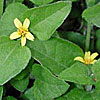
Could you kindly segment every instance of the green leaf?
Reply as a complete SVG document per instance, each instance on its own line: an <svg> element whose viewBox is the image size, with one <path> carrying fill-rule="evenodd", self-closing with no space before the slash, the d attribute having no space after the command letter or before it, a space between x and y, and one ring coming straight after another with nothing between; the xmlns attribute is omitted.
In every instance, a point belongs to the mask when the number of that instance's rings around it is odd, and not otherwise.
<svg viewBox="0 0 100 100"><path fill-rule="evenodd" d="M99 39L100 39L100 29L96 30L96 38Z"/></svg>
<svg viewBox="0 0 100 100"><path fill-rule="evenodd" d="M38 38L38 39L42 40L46 40L49 39L56 30L64 21L69 14L71 10L71 2L67 2L61 1L62 2L57 2L52 4L40 7L31 9L26 11L23 16L24 16L24 20L26 17L30 19L31 23L30 27L31 33L32 31L34 35L35 34Z"/></svg>
<svg viewBox="0 0 100 100"><path fill-rule="evenodd" d="M67 83L62 80L61 80L55 76L46 68L42 66L34 64L36 65L33 66L33 70L36 80L33 87L34 87L34 97L38 100L51 100L57 97L58 97L66 92L69 86Z"/></svg>
<svg viewBox="0 0 100 100"><path fill-rule="evenodd" d="M90 7L94 5L95 5L97 0L86 0L86 3L88 7Z"/></svg>
<svg viewBox="0 0 100 100"><path fill-rule="evenodd" d="M92 78L88 76L90 75L90 72L88 66L87 66L84 64L78 62L74 64L70 67L71 68L66 69L62 72L60 73L59 78L63 79L67 81L74 82L80 84L93 84L94 82Z"/></svg>
<svg viewBox="0 0 100 100"><path fill-rule="evenodd" d="M19 2L21 3L25 0L6 0L5 2L6 6L7 6L12 3Z"/></svg>
<svg viewBox="0 0 100 100"><path fill-rule="evenodd" d="M7 37L6 36L2 36L1 38L0 36L0 74L1 72L0 77L0 85L2 85L9 81L10 79L14 77L22 71L27 65L31 57L31 55L30 50L26 47L21 47L19 43L19 40L18 42L11 40Z"/></svg>
<svg viewBox="0 0 100 100"><path fill-rule="evenodd" d="M87 92L83 90L78 89L76 88L72 90L64 97L68 98L65 100L100 100L100 81L98 85L99 85L99 86L98 90L97 87L94 91L90 92Z"/></svg>
<svg viewBox="0 0 100 100"><path fill-rule="evenodd" d="M81 33L75 32L66 32L68 33L65 32L63 33L59 33L59 35L63 38L68 40L78 45L83 48L85 48L85 41L86 37L85 36L80 34Z"/></svg>
<svg viewBox="0 0 100 100"><path fill-rule="evenodd" d="M100 3L97 4L97 5L87 8L89 9L84 10L83 15L82 13L83 19L84 17L86 21L95 25L98 27L100 27Z"/></svg>
<svg viewBox="0 0 100 100"><path fill-rule="evenodd" d="M28 64L26 68L19 74L15 77L14 76L14 80L21 80L27 76L28 76L28 75L32 69L32 66L34 62L34 59L31 59Z"/></svg>
<svg viewBox="0 0 100 100"><path fill-rule="evenodd" d="M96 41L96 48L97 52L99 52L100 54L100 39L99 37Z"/></svg>
<svg viewBox="0 0 100 100"><path fill-rule="evenodd" d="M4 0L0 0L0 18L3 12L3 6Z"/></svg>
<svg viewBox="0 0 100 100"><path fill-rule="evenodd" d="M87 92L83 90L76 88L75 88L68 93L57 99L55 100L100 100L100 85L99 88L94 90L91 92ZM99 86L100 84L100 83L98 84Z"/></svg>
<svg viewBox="0 0 100 100"><path fill-rule="evenodd" d="M8 97L4 97L3 100L17 100L17 99L11 96L6 96Z"/></svg>
<svg viewBox="0 0 100 100"><path fill-rule="evenodd" d="M19 2L23 2L25 0L6 0L6 2L10 4L11 3Z"/></svg>
<svg viewBox="0 0 100 100"><path fill-rule="evenodd" d="M92 68L95 78L98 80L96 81L100 81L100 59L93 65L93 70Z"/></svg>
<svg viewBox="0 0 100 100"><path fill-rule="evenodd" d="M28 67L20 73L15 77L14 78L16 81L21 80L26 77L29 73L29 68Z"/></svg>
<svg viewBox="0 0 100 100"><path fill-rule="evenodd" d="M24 97L25 98L27 98L24 100L36 100L38 99L34 98L34 93L33 95L34 87L33 87L29 89L25 92Z"/></svg>
<svg viewBox="0 0 100 100"><path fill-rule="evenodd" d="M13 3L11 4L7 7L7 8L0 21L0 35L8 35L9 36L12 32L17 31L17 30L14 24L14 19L17 18L21 19L21 16L27 8L25 8L27 7L20 3Z"/></svg>
<svg viewBox="0 0 100 100"><path fill-rule="evenodd" d="M29 0L32 2L37 5L42 5L47 4L55 0Z"/></svg>
<svg viewBox="0 0 100 100"><path fill-rule="evenodd" d="M70 1L75 2L80 0L64 0L66 1Z"/></svg>
<svg viewBox="0 0 100 100"><path fill-rule="evenodd" d="M66 95L67 100L100 100L98 99L93 99L91 96L92 92L91 94L88 92L86 92L82 90L76 88L72 90L67 94L67 97Z"/></svg>
<svg viewBox="0 0 100 100"><path fill-rule="evenodd" d="M11 82L10 82L13 87L19 91L24 92L27 87L29 83L29 77L27 77L25 78L20 80L16 80L12 79Z"/></svg>
<svg viewBox="0 0 100 100"><path fill-rule="evenodd" d="M56 99L54 100L67 100L67 98L63 96L62 96L60 97L59 97Z"/></svg>
<svg viewBox="0 0 100 100"><path fill-rule="evenodd" d="M53 73L58 74L65 69L71 66L74 62L74 58L77 56L83 56L84 54L82 50L83 49L81 49L76 45L66 40L65 40L58 38L52 38L47 41L41 41L37 39L36 38L34 42L30 42L27 44L30 49L32 53L32 57L37 60L41 63L44 64L42 65L50 69Z"/></svg>
<svg viewBox="0 0 100 100"><path fill-rule="evenodd" d="M0 87L0 100L2 100L3 91L3 87L1 85Z"/></svg>
<svg viewBox="0 0 100 100"><path fill-rule="evenodd" d="M93 90L89 92L88 90L88 92L83 89L74 88L74 89L69 92L64 94L64 95L57 99L58 100L100 100L100 80L99 82L95 84L95 89L91 89Z"/></svg>

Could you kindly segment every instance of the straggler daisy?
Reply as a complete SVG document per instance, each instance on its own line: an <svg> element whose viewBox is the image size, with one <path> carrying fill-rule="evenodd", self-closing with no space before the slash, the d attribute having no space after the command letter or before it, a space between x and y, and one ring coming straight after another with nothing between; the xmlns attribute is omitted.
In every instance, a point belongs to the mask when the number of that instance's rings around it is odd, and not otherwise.
<svg viewBox="0 0 100 100"><path fill-rule="evenodd" d="M25 46L26 42L26 39L33 41L34 41L34 36L29 32L28 28L30 24L30 20L27 18L25 19L23 25L22 24L16 17L14 20L15 27L16 26L18 28L17 32L13 32L10 36L10 38L11 40L16 39L20 37L21 37L21 45L24 46Z"/></svg>
<svg viewBox="0 0 100 100"><path fill-rule="evenodd" d="M98 53L96 53L90 54L90 51L87 52L85 52L85 54L84 58L80 57L75 57L77 58L73 59L81 62L85 64L94 64L97 60L94 59L98 56Z"/></svg>

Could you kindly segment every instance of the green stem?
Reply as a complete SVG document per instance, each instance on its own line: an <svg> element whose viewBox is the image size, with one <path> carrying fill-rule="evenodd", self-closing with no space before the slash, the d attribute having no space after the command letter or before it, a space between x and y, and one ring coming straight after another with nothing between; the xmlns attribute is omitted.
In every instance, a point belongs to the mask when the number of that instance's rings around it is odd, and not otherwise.
<svg viewBox="0 0 100 100"><path fill-rule="evenodd" d="M85 51L88 51L90 46L90 36L91 28L91 24L89 22L87 26L87 31L86 42L85 47Z"/></svg>
<svg viewBox="0 0 100 100"><path fill-rule="evenodd" d="M85 51L88 51L90 47L90 37L91 33L90 35L91 31L91 24L89 22L87 26L87 31L86 42L85 47ZM92 89L92 85L85 85L86 91L91 91Z"/></svg>

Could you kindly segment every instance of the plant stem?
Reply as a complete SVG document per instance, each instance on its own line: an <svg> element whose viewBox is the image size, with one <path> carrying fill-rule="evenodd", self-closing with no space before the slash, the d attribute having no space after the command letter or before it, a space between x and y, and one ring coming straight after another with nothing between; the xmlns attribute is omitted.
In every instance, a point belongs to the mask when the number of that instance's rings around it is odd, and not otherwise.
<svg viewBox="0 0 100 100"><path fill-rule="evenodd" d="M90 46L90 36L91 28L91 24L89 22L87 26L87 31L86 42L85 47L85 51L88 51Z"/></svg>
<svg viewBox="0 0 100 100"><path fill-rule="evenodd" d="M85 47L85 51L88 51L90 47L90 41L91 29L91 24L89 22L87 26L87 31L86 42ZM85 85L86 91L91 91L92 89L92 85Z"/></svg>

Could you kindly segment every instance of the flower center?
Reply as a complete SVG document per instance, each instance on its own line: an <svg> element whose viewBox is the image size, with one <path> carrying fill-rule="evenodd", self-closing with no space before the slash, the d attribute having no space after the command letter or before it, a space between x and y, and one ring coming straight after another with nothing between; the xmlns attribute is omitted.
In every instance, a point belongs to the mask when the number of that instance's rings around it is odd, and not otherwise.
<svg viewBox="0 0 100 100"><path fill-rule="evenodd" d="M23 36L25 36L27 34L28 30L29 29L26 29L22 27L18 29L18 33Z"/></svg>
<svg viewBox="0 0 100 100"><path fill-rule="evenodd" d="M91 59L86 59L85 62L85 64L90 64L91 63Z"/></svg>

